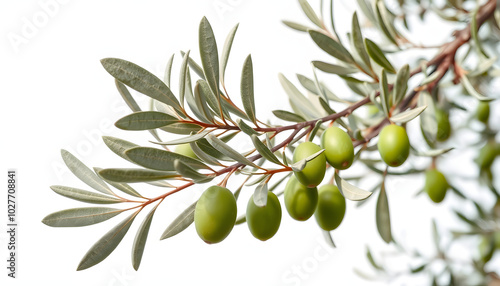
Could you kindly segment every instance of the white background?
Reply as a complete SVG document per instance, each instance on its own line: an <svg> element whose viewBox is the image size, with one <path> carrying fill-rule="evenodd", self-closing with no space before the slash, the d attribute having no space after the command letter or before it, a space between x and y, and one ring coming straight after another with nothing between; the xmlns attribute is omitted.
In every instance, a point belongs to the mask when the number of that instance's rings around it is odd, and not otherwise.
<svg viewBox="0 0 500 286"><path fill-rule="evenodd" d="M157 211L141 267L137 273L132 269L130 258L131 246L136 229L143 216L139 217L119 247L103 262L87 270L77 272L76 267L88 248L108 230L122 219L123 215L100 224L82 228L51 228L41 223L43 217L58 210L85 205L56 195L50 190L49 185L65 185L89 189L64 167L60 154L60 148L70 150L89 166L118 167L129 165L107 149L100 139L101 135L117 136L144 145L153 146L147 141L153 139L145 132L131 133L117 130L112 124L130 111L121 101L112 79L101 66L99 60L106 57L118 57L134 62L162 78L167 58L176 52L173 85L175 94L180 57L179 50L190 50L194 58L198 59L198 23L206 15L213 27L221 50L226 34L236 23L240 23L226 74L230 94L239 102L239 80L242 62L250 52L254 62L257 114L262 119L272 118L271 109L288 109L286 97L277 80L277 73L282 72L296 84L295 72L311 76L310 61L318 59L330 60L306 35L290 30L279 21L287 19L308 23L296 1L195 0L181 1L4 1L0 6L1 84L2 108L1 113L1 171L17 167L19 183L18 280L6 279L5 267L0 272L1 281L7 281L7 285L265 285L360 285L367 282L354 274L353 267L372 272L364 256L367 242L378 252L393 249L383 244L375 230L375 198L359 209L349 201L345 221L333 235L338 248L332 249L326 245L314 219L302 223L294 221L284 211L281 229L273 239L264 243L253 238L245 225L236 227L225 241L216 245L207 245L198 238L193 227L171 239L159 242L159 237L167 225L201 193L202 189L189 189L167 199ZM387 183L395 236L409 245L424 245L432 255L429 218L440 212L426 197L412 198L423 182L417 180L412 182L395 179ZM351 1L341 1L338 6L336 23L349 23L353 9ZM159 194L162 190L146 185L135 185L140 191L149 194ZM0 235L2 262L5 254L6 236L4 230ZM416 285L424 283L421 277L406 283ZM426 26L419 33L428 35L433 27ZM446 31L434 32L439 43ZM0 213L5 214L5 203L2 195ZM251 192L248 188L242 197L247 198ZM246 199L241 199L241 210L246 204ZM148 103L139 96L142 107Z"/></svg>

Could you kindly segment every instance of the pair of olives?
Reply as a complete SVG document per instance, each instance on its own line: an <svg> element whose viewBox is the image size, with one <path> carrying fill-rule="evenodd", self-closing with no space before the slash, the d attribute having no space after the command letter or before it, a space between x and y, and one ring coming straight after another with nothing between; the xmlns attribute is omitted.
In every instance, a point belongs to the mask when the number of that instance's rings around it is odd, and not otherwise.
<svg viewBox="0 0 500 286"><path fill-rule="evenodd" d="M208 244L212 244L220 242L226 238L232 230L236 221L237 211L237 207L236 200L232 192L227 188L219 186L211 186L201 196L196 205L194 216L195 228L200 238ZM253 196L250 199L247 206L246 216L247 224L253 236L263 241L267 240L275 235L279 228L282 214L280 202L274 193L268 191L267 204L263 207L259 207L254 203Z"/></svg>
<svg viewBox="0 0 500 286"><path fill-rule="evenodd" d="M346 204L344 198L336 186L329 184L321 186L318 191L317 187L309 188L300 183L296 177L292 176L287 183L284 194L284 199L286 208L290 216L294 219L300 221L307 221L314 213L318 225L323 229L329 231L336 229L340 224L345 214Z"/></svg>
<svg viewBox="0 0 500 286"><path fill-rule="evenodd" d="M325 151L314 159L308 162L303 170L294 172L296 179L303 185L309 188L313 188L319 185L322 181L324 177L326 169L326 163L339 170L343 170L349 168L352 164L354 157L354 149L352 141L349 135L338 127L333 126L326 129L322 135L321 139L321 147L316 144L311 142L304 142L298 145L293 154L293 161L298 162L320 151L322 147Z"/></svg>

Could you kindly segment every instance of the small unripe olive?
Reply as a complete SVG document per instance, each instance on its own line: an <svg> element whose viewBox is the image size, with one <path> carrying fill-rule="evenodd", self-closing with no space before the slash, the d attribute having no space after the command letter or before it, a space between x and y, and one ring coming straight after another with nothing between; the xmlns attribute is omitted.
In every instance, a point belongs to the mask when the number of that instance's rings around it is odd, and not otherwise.
<svg viewBox="0 0 500 286"><path fill-rule="evenodd" d="M185 156L190 157L194 159L199 159L195 153L193 151L189 143L186 143L184 144L177 145L176 149L175 147L175 153L177 153Z"/></svg>
<svg viewBox="0 0 500 286"><path fill-rule="evenodd" d="M327 162L333 167L337 169L342 170L349 168L352 164L354 157L354 149L352 141L349 135L338 127L332 126L325 130L321 138L321 145L325 150L325 154Z"/></svg>
<svg viewBox="0 0 500 286"><path fill-rule="evenodd" d="M317 222L320 227L324 230L330 231L335 229L339 226L343 219L345 214L346 208L346 204L345 199L336 186L331 184L327 184L320 187L318 191L318 205L315 212L315 217Z"/></svg>
<svg viewBox="0 0 500 286"><path fill-rule="evenodd" d="M254 237L260 240L264 241L269 239L274 236L277 232L279 228L281 220L282 215L282 211L280 203L276 195L272 192L268 192L267 197L267 204L263 207L258 207L254 202L252 195L247 205L246 216L246 220L250 231Z"/></svg>
<svg viewBox="0 0 500 286"><path fill-rule="evenodd" d="M408 158L410 149L410 145L408 137L405 128L397 125L392 124L384 127L379 135L379 140L377 146L380 154L385 163L390 166L395 167L402 165L406 160Z"/></svg>
<svg viewBox="0 0 500 286"><path fill-rule="evenodd" d="M426 171L425 176L425 184L424 188L431 200L436 203L439 203L444 200L447 190L449 186L447 181L444 175L439 171L435 169L431 169Z"/></svg>
<svg viewBox="0 0 500 286"><path fill-rule="evenodd" d="M498 144L493 141L490 141L480 149L478 158L476 160L477 163L481 170L482 169L488 169L493 163L495 159L498 154Z"/></svg>
<svg viewBox="0 0 500 286"><path fill-rule="evenodd" d="M441 109L437 109L436 112L437 129L436 140L441 142L445 141L450 137L451 131L451 127L449 119L449 114L445 111Z"/></svg>
<svg viewBox="0 0 500 286"><path fill-rule="evenodd" d="M318 201L318 192L316 187L312 188L308 188L300 183L295 176L291 176L285 187L284 197L285 203L286 208L290 216L295 220L304 221L308 219L314 214Z"/></svg>
<svg viewBox="0 0 500 286"><path fill-rule="evenodd" d="M201 239L210 244L219 242L225 239L232 230L236 220L237 210L236 200L233 194L226 188L218 186L211 186L202 194L196 205L194 216L194 221L197 232Z"/></svg>
<svg viewBox="0 0 500 286"><path fill-rule="evenodd" d="M479 102L476 113L476 118L480 121L484 123L487 123L489 118L490 112L490 108L489 103L485 102Z"/></svg>
<svg viewBox="0 0 500 286"><path fill-rule="evenodd" d="M321 183L324 177L326 169L326 158L323 152L318 156L312 160L307 163L306 167L302 171L294 172L298 181L304 185L310 188L315 187ZM321 149L317 144L310 142L303 142L297 146L294 152L293 157L293 161L297 162L310 156L320 151Z"/></svg>

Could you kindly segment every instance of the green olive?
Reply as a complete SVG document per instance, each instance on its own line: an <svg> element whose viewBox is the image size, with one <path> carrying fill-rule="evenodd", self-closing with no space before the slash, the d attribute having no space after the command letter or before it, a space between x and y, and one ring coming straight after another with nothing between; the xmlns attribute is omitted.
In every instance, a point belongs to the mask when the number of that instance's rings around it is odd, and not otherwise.
<svg viewBox="0 0 500 286"><path fill-rule="evenodd" d="M348 134L338 127L332 126L325 130L321 138L321 145L325 150L325 154L327 162L333 167L337 169L342 170L349 168L352 164L354 157L354 149L353 144L351 138Z"/></svg>
<svg viewBox="0 0 500 286"><path fill-rule="evenodd" d="M437 109L436 111L437 131L436 140L441 142L445 141L450 137L451 131L451 127L449 119L449 114L445 111L441 109Z"/></svg>
<svg viewBox="0 0 500 286"><path fill-rule="evenodd" d="M486 124L488 121L490 113L490 108L489 103L485 102L479 102L476 112L476 118L480 121Z"/></svg>
<svg viewBox="0 0 500 286"><path fill-rule="evenodd" d="M193 151L189 143L186 143L184 144L177 145L176 149L175 147L175 153L177 153L185 156L190 157L194 159L199 159L195 153Z"/></svg>
<svg viewBox="0 0 500 286"><path fill-rule="evenodd" d="M322 229L329 231L336 229L340 224L344 217L346 209L346 203L345 199L339 190L337 186L331 184L327 184L320 187L318 191L318 204L317 208L315 212L315 217L317 222Z"/></svg>
<svg viewBox="0 0 500 286"><path fill-rule="evenodd" d="M497 143L493 141L489 141L480 149L478 159L477 157L476 161L481 170L487 169L490 168L498 154L498 145Z"/></svg>
<svg viewBox="0 0 500 286"><path fill-rule="evenodd" d="M194 216L194 219L196 230L201 239L210 244L220 242L226 238L233 228L236 220L237 211L237 207L235 198L231 191L226 188L218 186L211 186L202 194L196 205Z"/></svg>
<svg viewBox="0 0 500 286"><path fill-rule="evenodd" d="M282 211L280 203L276 195L272 192L268 192L267 197L267 204L263 207L258 207L254 202L252 195L247 205L246 216L246 220L250 231L254 237L260 240L265 241L269 239L274 236L277 232L279 228L281 220L282 215Z"/></svg>
<svg viewBox="0 0 500 286"><path fill-rule="evenodd" d="M444 200L447 190L449 186L447 181L444 175L439 171L435 169L431 169L426 171L425 176L425 184L424 188L431 200L436 203L439 203Z"/></svg>
<svg viewBox="0 0 500 286"><path fill-rule="evenodd" d="M308 188L300 183L295 176L291 176L285 187L284 198L286 208L288 212L293 219L301 221L305 221L311 217L314 213L318 202L318 192L316 187L312 188Z"/></svg>
<svg viewBox="0 0 500 286"><path fill-rule="evenodd" d="M397 125L392 124L384 127L379 135L379 140L377 145L380 154L385 163L390 166L395 167L402 165L406 160L408 158L410 149L410 145L408 137L405 128Z"/></svg>
<svg viewBox="0 0 500 286"><path fill-rule="evenodd" d="M294 172L299 182L306 186L310 188L315 187L321 183L324 177L326 169L326 158L324 152L312 160L308 162L306 166L302 171ZM310 142L303 142L297 146L295 150L293 155L293 159L294 163L306 158L322 150L320 147L314 143Z"/></svg>

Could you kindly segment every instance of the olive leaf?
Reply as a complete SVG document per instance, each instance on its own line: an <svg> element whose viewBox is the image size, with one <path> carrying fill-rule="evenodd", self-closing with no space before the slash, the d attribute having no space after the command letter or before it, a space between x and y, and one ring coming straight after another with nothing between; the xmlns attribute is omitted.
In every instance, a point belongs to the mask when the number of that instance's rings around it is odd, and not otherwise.
<svg viewBox="0 0 500 286"><path fill-rule="evenodd" d="M122 98L132 111L137 112L137 111L141 111L141 109L135 100L130 93L126 86L122 83L116 79L115 80L115 84Z"/></svg>
<svg viewBox="0 0 500 286"><path fill-rule="evenodd" d="M205 183L211 181L215 176L215 174L213 174L205 175L198 172L194 169L189 166L178 159L175 159L174 163L175 169L181 176L192 179L194 183Z"/></svg>
<svg viewBox="0 0 500 286"><path fill-rule="evenodd" d="M126 130L148 130L166 126L173 123L178 122L178 119L172 116L162 112L152 111L139 111L128 115L116 121L115 126L121 129Z"/></svg>
<svg viewBox="0 0 500 286"><path fill-rule="evenodd" d="M253 194L253 201L257 207L265 207L267 203L268 191L268 187L267 180L263 180L256 188Z"/></svg>
<svg viewBox="0 0 500 286"><path fill-rule="evenodd" d="M179 159L184 163L195 169L206 169L210 170L212 169L200 161L187 156L182 155L174 152L148 147L136 147L129 149L125 152L126 156L130 158L133 162L143 167L155 170L164 171L175 171L174 163L175 159Z"/></svg>
<svg viewBox="0 0 500 286"><path fill-rule="evenodd" d="M384 183L382 183L376 207L376 217L377 229L380 235L385 242L389 244L392 239L391 226L390 218L388 201Z"/></svg>
<svg viewBox="0 0 500 286"><path fill-rule="evenodd" d="M174 108L178 114L183 114L183 110L179 102L170 90L166 84L157 77L140 66L124 60L115 58L106 58L101 60L101 63L107 72L121 82L137 91L168 105Z"/></svg>
<svg viewBox="0 0 500 286"><path fill-rule="evenodd" d="M218 100L220 100L219 95L219 63L217 46L214 34L211 26L209 22L206 17L203 17L200 23L199 28L199 38L200 54L205 78L213 93L216 96Z"/></svg>
<svg viewBox="0 0 500 286"><path fill-rule="evenodd" d="M239 24L236 24L230 31L228 34L224 44L222 52L222 56L219 69L220 71L220 78L223 84L224 84L225 72L229 57L231 49Z"/></svg>
<svg viewBox="0 0 500 286"><path fill-rule="evenodd" d="M250 136L254 145L256 149L262 157L273 163L277 164L278 165L282 165L282 164L279 160L274 154L265 144L261 142L259 138L255 134Z"/></svg>
<svg viewBox="0 0 500 286"><path fill-rule="evenodd" d="M367 65L368 68L371 68L371 65L370 58L366 50L361 30L356 12L354 12L352 19L352 39L353 45L357 53L363 62L363 63Z"/></svg>
<svg viewBox="0 0 500 286"><path fill-rule="evenodd" d="M315 43L324 51L334 57L344 62L349 63L355 63L355 62L351 54L338 42L324 34L320 32L313 30L309 30L308 32Z"/></svg>
<svg viewBox="0 0 500 286"><path fill-rule="evenodd" d="M391 104L390 100L391 100L389 92L388 82L387 81L387 77L385 69L383 69L382 68L379 85L380 83L380 103L382 107L384 113L386 117L389 117L389 112L391 108Z"/></svg>
<svg viewBox="0 0 500 286"><path fill-rule="evenodd" d="M124 202L121 199L100 194L101 193L96 193L80 189L64 186L55 185L50 187L53 191L60 195L76 200L83 202L89 203L100 204L111 204Z"/></svg>
<svg viewBox="0 0 500 286"><path fill-rule="evenodd" d="M171 74L173 62L174 60L175 54L172 54L172 55L169 59L166 65L165 71L164 74L164 81L167 86L170 87Z"/></svg>
<svg viewBox="0 0 500 286"><path fill-rule="evenodd" d="M467 90L467 92L470 94L480 101L487 102L491 101L494 99L485 96L476 91L476 90L471 83L467 76L465 74L460 77L463 87Z"/></svg>
<svg viewBox="0 0 500 286"><path fill-rule="evenodd" d="M177 145L194 142L203 138L212 131L208 130L204 130L204 131L197 133L191 133L189 136L172 140L171 141L159 142L152 142L152 143L160 145Z"/></svg>
<svg viewBox="0 0 500 286"><path fill-rule="evenodd" d="M403 98L407 90L408 86L408 81L410 76L409 65L406 64L401 68L398 70L395 83L394 84L393 93L393 97L392 99L393 105L397 105Z"/></svg>
<svg viewBox="0 0 500 286"><path fill-rule="evenodd" d="M256 118L254 96L254 86L253 71L253 67L251 55L249 55L244 62L241 79L241 96L243 105L246 113L248 117L252 122L256 123Z"/></svg>
<svg viewBox="0 0 500 286"><path fill-rule="evenodd" d="M291 28L298 31L304 32L308 32L308 31L310 28L306 26L295 22L284 20L283 19L282 23Z"/></svg>
<svg viewBox="0 0 500 286"><path fill-rule="evenodd" d="M124 211L120 209L104 207L85 207L83 208L77 208L62 210L48 215L41 221L45 224L52 227L78 227L91 225L99 223L107 220L119 214Z"/></svg>
<svg viewBox="0 0 500 286"><path fill-rule="evenodd" d="M345 180L340 177L336 172L335 174L335 181L338 188L342 195L346 198L353 201L358 201L363 200L371 196L373 192L369 192L359 188L351 184Z"/></svg>
<svg viewBox="0 0 500 286"><path fill-rule="evenodd" d="M179 100L182 107L184 107L184 100L186 92L187 86L187 78L186 80L188 69L188 62L190 50L189 52L189 49L183 57L183 60L181 66L179 78Z"/></svg>
<svg viewBox="0 0 500 286"><path fill-rule="evenodd" d="M111 195L115 195L102 179L97 176L94 172L73 155L69 152L63 149L61 151L61 155L66 165L74 175L89 186L98 191L105 194Z"/></svg>
<svg viewBox="0 0 500 286"><path fill-rule="evenodd" d="M106 179L111 181L124 183L145 182L156 181L165 179L169 179L178 177L178 174L175 172L159 171L146 169L128 168L107 168L99 171L99 175Z"/></svg>
<svg viewBox="0 0 500 286"><path fill-rule="evenodd" d="M421 114L427 107L425 104L424 106L420 106L413 109L402 112L392 116L390 119L392 122L402 124L408 122L412 120Z"/></svg>
<svg viewBox="0 0 500 286"><path fill-rule="evenodd" d="M421 113L420 118L420 125L423 132L427 140L434 142L436 138L437 134L437 125L435 105L431 95L427 92L421 90L418 100L418 106L422 107L423 105L428 107Z"/></svg>
<svg viewBox="0 0 500 286"><path fill-rule="evenodd" d="M213 134L209 134L206 139L207 139L210 144L216 149L220 151L223 154L242 164L258 168L260 169L261 167L257 165L245 157L218 138L214 135Z"/></svg>
<svg viewBox="0 0 500 286"><path fill-rule="evenodd" d="M308 162L312 161L314 159L320 155L325 151L325 149L321 149L321 150L299 161L289 166L291 167L293 171L298 172L302 171L306 166Z"/></svg>
<svg viewBox="0 0 500 286"><path fill-rule="evenodd" d="M158 203L148 214L140 226L135 237L132 249L132 262L133 268L137 271L140 265L144 251L149 232L153 217L157 208L159 205Z"/></svg>
<svg viewBox="0 0 500 286"><path fill-rule="evenodd" d="M130 142L119 138L108 136L103 136L102 138L107 147L116 154L121 157L129 161L131 160L125 155L125 150L129 149L140 146L138 145Z"/></svg>
<svg viewBox="0 0 500 286"><path fill-rule="evenodd" d="M110 185L123 192L127 194L135 197L144 198L143 196L139 194L136 190L129 185L125 183L121 183L117 182L109 181L103 178L99 175L99 172L104 169L100 168L94 167L94 172L100 177L104 180Z"/></svg>
<svg viewBox="0 0 500 286"><path fill-rule="evenodd" d="M191 225L194 221L194 214L197 202L197 201L192 204L179 215L167 228L163 233L160 239L161 240L174 236L181 232Z"/></svg>
<svg viewBox="0 0 500 286"><path fill-rule="evenodd" d="M125 235L128 231L138 212L138 211L128 217L113 228L109 231L91 247L82 259L80 263L77 268L77 272L91 267L101 262L111 254L121 241Z"/></svg>
<svg viewBox="0 0 500 286"><path fill-rule="evenodd" d="M310 5L307 1L308 0L299 0L299 3L306 16L310 19L312 23L313 23L320 28L322 28L322 23L321 21Z"/></svg>
<svg viewBox="0 0 500 286"><path fill-rule="evenodd" d="M365 38L365 46L368 53L371 58L378 64L389 72L394 73L396 73L395 69L389 61L385 56L381 49L374 42L367 38Z"/></svg>

